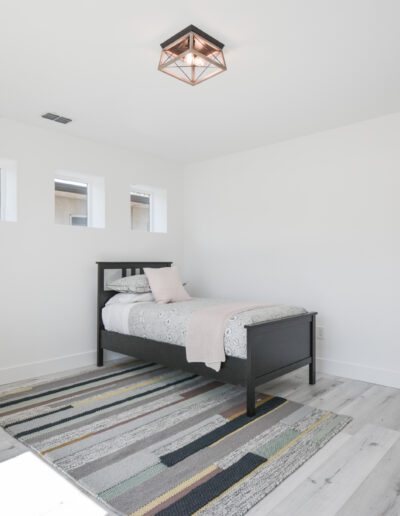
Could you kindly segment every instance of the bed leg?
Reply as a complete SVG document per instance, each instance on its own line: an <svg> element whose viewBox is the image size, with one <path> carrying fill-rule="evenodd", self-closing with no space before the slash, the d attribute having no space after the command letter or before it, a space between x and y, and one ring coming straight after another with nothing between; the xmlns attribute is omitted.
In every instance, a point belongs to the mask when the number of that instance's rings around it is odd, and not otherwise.
<svg viewBox="0 0 400 516"><path fill-rule="evenodd" d="M309 364L309 384L312 385L316 384L316 372L315 363L315 359L313 359L311 364Z"/></svg>
<svg viewBox="0 0 400 516"><path fill-rule="evenodd" d="M248 417L252 417L254 416L256 412L255 393L255 387L253 383L249 382L247 385L247 415Z"/></svg>
<svg viewBox="0 0 400 516"><path fill-rule="evenodd" d="M311 362L309 365L309 384L313 386L316 382L316 315L313 315L310 327L310 346Z"/></svg>
<svg viewBox="0 0 400 516"><path fill-rule="evenodd" d="M103 349L99 347L97 351L97 366L99 367L103 366L104 360L104 351Z"/></svg>

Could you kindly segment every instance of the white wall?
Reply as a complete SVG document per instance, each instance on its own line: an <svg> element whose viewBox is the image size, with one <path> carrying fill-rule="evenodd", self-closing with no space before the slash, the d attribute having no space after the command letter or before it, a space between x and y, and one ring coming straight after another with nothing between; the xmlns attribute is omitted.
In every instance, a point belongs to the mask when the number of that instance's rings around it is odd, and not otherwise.
<svg viewBox="0 0 400 516"><path fill-rule="evenodd" d="M197 294L301 305L319 312L319 324L325 328L325 339L319 343L320 368L329 372L393 386L400 387L400 337L398 325L400 306L400 113L366 122L188 166L185 177L185 278Z"/></svg>
<svg viewBox="0 0 400 516"><path fill-rule="evenodd" d="M319 343L320 368L333 373L400 387L400 347L397 323L400 306L400 115L394 115L347 127L188 166L185 173L185 278L194 294L296 304L319 311L319 324L325 328L325 339ZM95 361L96 302L96 260L171 260L183 265L182 176L178 166L149 156L86 141L0 119L0 159L16 160L18 168L18 222L0 222L0 383L91 363ZM54 173L59 169L106 177L106 227L102 229L62 226L54 223ZM168 234L131 232L129 194L131 184L144 184L166 189L168 197Z"/></svg>
<svg viewBox="0 0 400 516"><path fill-rule="evenodd" d="M0 383L16 380L72 367L94 363L96 340L96 260L171 260L181 264L183 248L182 239L181 171L177 165L159 160L154 157L66 136L59 132L47 131L0 119L0 159L11 159L17 161L18 189L18 222L0 222ZM106 188L106 227L102 229L62 226L54 223L54 175L57 170L71 171L104 177ZM167 234L134 232L130 228L130 185L138 183L166 189L168 197L168 230Z"/></svg>

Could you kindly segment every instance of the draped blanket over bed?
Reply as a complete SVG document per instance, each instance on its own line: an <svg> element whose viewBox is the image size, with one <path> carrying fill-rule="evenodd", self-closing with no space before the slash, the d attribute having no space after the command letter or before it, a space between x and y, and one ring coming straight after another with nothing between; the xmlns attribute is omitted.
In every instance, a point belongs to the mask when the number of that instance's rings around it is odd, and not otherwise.
<svg viewBox="0 0 400 516"><path fill-rule="evenodd" d="M227 323L230 318L243 312L251 310L260 307L260 305L247 303L231 303L212 306L195 311L190 318L186 338L186 357L189 362L201 362L205 364L216 371L220 371L221 363L225 361L224 338Z"/></svg>
<svg viewBox="0 0 400 516"><path fill-rule="evenodd" d="M286 305L266 305L243 303L234 303L224 300L193 298L191 300L166 304L159 304L152 302L125 304L111 304L103 308L102 316L105 329L111 331L173 344L186 347L186 356L189 362L220 363L225 361L225 355L241 358L247 358L247 344L246 325L306 313L305 309L298 307Z"/></svg>

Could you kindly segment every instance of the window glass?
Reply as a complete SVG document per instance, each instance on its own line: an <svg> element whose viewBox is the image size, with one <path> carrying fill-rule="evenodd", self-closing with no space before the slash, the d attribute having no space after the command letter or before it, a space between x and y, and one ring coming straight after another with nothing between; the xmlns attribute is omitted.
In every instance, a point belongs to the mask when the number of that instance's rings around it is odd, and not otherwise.
<svg viewBox="0 0 400 516"><path fill-rule="evenodd" d="M88 226L88 184L76 181L59 179L55 179L54 183L55 187L55 222L59 224L79 226Z"/></svg>
<svg viewBox="0 0 400 516"><path fill-rule="evenodd" d="M147 231L151 231L151 193L131 192L130 196L131 210L131 230Z"/></svg>
<svg viewBox="0 0 400 516"><path fill-rule="evenodd" d="M167 191L164 189L147 185L130 185L130 222L132 230L150 232L163 233L167 233Z"/></svg>

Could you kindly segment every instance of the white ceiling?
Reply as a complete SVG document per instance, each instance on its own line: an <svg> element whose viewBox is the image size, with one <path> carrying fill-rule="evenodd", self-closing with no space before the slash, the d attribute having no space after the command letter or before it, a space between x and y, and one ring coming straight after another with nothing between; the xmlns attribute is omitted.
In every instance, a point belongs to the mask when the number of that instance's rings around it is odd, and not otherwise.
<svg viewBox="0 0 400 516"><path fill-rule="evenodd" d="M286 139L382 115L400 110L400 0L146 0L0 0L0 115L66 133L144 151L183 162L193 161ZM160 42L192 23L225 43L228 71L194 88L157 71ZM41 119L40 115L48 110L74 119L73 124L63 126Z"/></svg>

